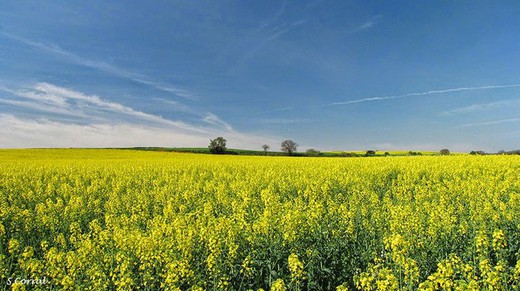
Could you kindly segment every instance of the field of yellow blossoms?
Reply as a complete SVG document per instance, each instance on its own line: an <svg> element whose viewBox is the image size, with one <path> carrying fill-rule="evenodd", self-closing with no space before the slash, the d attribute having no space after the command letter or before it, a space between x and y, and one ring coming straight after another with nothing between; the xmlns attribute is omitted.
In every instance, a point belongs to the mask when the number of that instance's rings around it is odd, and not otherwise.
<svg viewBox="0 0 520 291"><path fill-rule="evenodd" d="M463 156L347 158L315 158L224 156L121 150L0 150L0 289L158 290L421 290L520 290L520 156Z"/></svg>

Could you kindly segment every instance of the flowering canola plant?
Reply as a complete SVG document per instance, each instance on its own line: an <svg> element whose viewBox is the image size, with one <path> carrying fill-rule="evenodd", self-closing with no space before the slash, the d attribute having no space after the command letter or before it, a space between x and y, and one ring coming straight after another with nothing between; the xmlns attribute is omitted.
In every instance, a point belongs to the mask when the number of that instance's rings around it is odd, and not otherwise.
<svg viewBox="0 0 520 291"><path fill-rule="evenodd" d="M1 285L13 281L12 289L119 290L404 290L515 290L520 289L520 156L446 156L424 157L334 158L221 156L123 150L97 150L59 149L55 150L0 150L0 267ZM19 282L44 282L48 284L25 285Z"/></svg>

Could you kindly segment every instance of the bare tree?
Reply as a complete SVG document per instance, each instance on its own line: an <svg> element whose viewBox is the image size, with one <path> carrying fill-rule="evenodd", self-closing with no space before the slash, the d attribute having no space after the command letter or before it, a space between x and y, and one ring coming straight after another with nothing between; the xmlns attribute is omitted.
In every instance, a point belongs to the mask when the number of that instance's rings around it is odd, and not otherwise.
<svg viewBox="0 0 520 291"><path fill-rule="evenodd" d="M281 149L282 151L287 153L290 155L296 152L298 144L291 140L286 140L281 143Z"/></svg>
<svg viewBox="0 0 520 291"><path fill-rule="evenodd" d="M262 145L262 147L264 151L265 154L267 154L267 152L270 148L270 146L266 144Z"/></svg>

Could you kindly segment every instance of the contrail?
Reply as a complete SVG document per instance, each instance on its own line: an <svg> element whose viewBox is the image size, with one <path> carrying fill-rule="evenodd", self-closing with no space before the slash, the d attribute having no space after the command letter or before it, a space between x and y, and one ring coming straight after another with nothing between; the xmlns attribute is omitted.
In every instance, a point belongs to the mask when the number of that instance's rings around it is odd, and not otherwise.
<svg viewBox="0 0 520 291"><path fill-rule="evenodd" d="M396 99L415 96L419 96L437 94L453 92L465 91L478 90L492 89L505 88L520 87L520 84L512 84L508 85L495 85L475 87L464 87L448 89L440 90L434 90L423 92L410 93L402 95L380 96L360 99L340 102L336 102L325 105L345 105L359 103L374 101L383 100Z"/></svg>
<svg viewBox="0 0 520 291"><path fill-rule="evenodd" d="M520 121L520 118L509 118L511 119L506 119L489 121L483 122L473 123L465 124L458 127L460 128L464 128L480 126L487 126L500 124L505 123L517 122Z"/></svg>

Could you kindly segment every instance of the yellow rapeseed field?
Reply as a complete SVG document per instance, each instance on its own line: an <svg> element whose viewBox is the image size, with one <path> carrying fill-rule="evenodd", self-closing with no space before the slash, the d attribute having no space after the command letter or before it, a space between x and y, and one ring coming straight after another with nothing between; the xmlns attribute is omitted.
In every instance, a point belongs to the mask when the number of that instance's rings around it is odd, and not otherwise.
<svg viewBox="0 0 520 291"><path fill-rule="evenodd" d="M0 268L2 288L24 289L139 290L357 290L519 290L520 282L520 156L471 156L328 158L221 156L115 150L60 150L0 150Z"/></svg>

